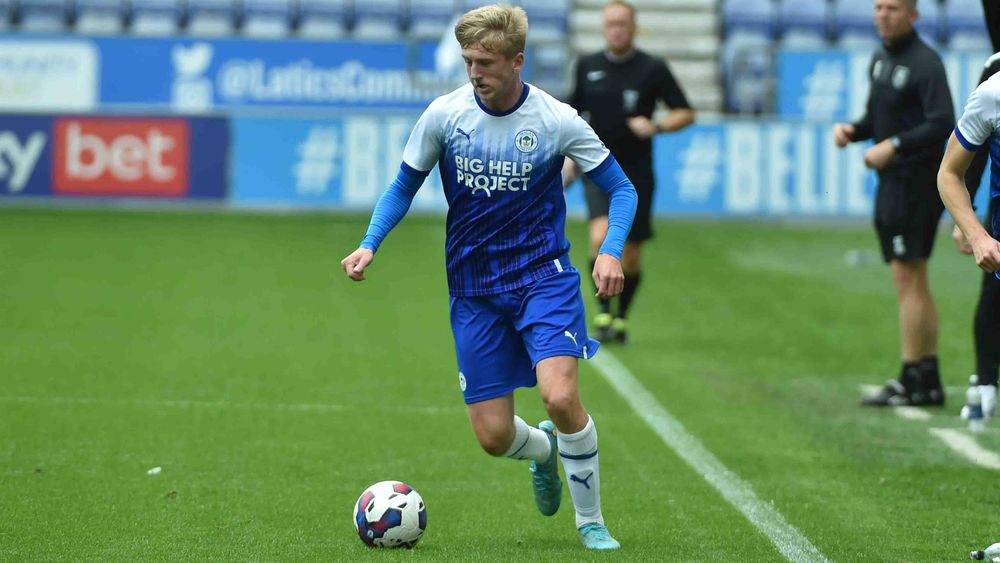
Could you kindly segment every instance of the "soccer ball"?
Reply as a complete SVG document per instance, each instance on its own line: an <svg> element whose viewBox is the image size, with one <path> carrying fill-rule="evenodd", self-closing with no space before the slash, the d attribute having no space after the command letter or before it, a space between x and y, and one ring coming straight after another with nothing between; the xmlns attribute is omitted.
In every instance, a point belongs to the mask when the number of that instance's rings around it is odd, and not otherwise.
<svg viewBox="0 0 1000 563"><path fill-rule="evenodd" d="M382 481L368 487L360 496L354 507L354 524L360 538L368 547L413 548L422 536L427 525L427 513L425 505L419 493L411 487L399 481Z"/></svg>

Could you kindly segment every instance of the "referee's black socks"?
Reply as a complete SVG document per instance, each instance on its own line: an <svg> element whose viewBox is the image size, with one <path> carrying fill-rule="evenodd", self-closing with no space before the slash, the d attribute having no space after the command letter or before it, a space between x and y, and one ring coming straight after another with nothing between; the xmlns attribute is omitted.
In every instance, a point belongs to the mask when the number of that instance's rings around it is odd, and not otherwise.
<svg viewBox="0 0 1000 563"><path fill-rule="evenodd" d="M619 305L618 318L625 318L641 280L641 272L637 272L633 274L625 273L623 291L619 299Z"/></svg>
<svg viewBox="0 0 1000 563"><path fill-rule="evenodd" d="M919 360L918 367L923 384L927 389L941 388L938 359L937 356L927 356Z"/></svg>

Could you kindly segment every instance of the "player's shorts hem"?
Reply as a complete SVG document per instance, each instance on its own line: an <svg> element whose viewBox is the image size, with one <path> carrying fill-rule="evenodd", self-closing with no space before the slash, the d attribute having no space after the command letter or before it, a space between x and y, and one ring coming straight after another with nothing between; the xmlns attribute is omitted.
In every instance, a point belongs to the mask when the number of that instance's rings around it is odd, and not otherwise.
<svg viewBox="0 0 1000 563"><path fill-rule="evenodd" d="M514 392L517 388L531 388L536 386L538 382L527 385L517 385L508 387L503 389L488 393L484 393L469 397L463 396L464 403L468 405L502 397Z"/></svg>
<svg viewBox="0 0 1000 563"><path fill-rule="evenodd" d="M593 358L597 353L601 343L591 338L590 343L585 349L572 349L572 348L548 350L539 354L537 358L533 358L532 369L536 369L539 362L546 359L563 356L586 360Z"/></svg>

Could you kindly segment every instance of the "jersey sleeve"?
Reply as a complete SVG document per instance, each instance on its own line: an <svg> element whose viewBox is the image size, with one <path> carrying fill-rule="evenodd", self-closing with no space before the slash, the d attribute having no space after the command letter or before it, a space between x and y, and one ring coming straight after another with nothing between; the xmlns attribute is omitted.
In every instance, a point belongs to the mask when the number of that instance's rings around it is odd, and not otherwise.
<svg viewBox="0 0 1000 563"><path fill-rule="evenodd" d="M682 89L666 63L659 60L659 73L658 96L670 109L692 109Z"/></svg>
<svg viewBox="0 0 1000 563"><path fill-rule="evenodd" d="M996 129L997 117L996 96L988 88L991 83L995 89L997 82L989 81L976 88L969 97L963 114L960 118L955 130L956 136L962 145L968 150L974 152L983 146Z"/></svg>
<svg viewBox="0 0 1000 563"><path fill-rule="evenodd" d="M594 169L603 162L611 153L586 121L583 120L571 106L561 103L560 114L559 153L574 160L585 173Z"/></svg>
<svg viewBox="0 0 1000 563"><path fill-rule="evenodd" d="M404 148L403 155L403 160L406 165L419 172L429 172L439 160L444 137L443 132L443 113L440 109L440 98L430 105L420 117L414 127Z"/></svg>

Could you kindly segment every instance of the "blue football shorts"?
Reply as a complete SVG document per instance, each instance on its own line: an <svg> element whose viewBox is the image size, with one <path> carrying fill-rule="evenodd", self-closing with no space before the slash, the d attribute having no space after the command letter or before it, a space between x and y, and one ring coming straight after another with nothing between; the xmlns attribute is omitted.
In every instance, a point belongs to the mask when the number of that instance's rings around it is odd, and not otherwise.
<svg viewBox="0 0 1000 563"><path fill-rule="evenodd" d="M580 274L574 267L568 266L558 273L512 291L495 295L476 297L450 297L450 315L459 370L459 382L465 402L469 404L503 396L520 387L534 387L536 383L535 367L539 361L550 357L567 356L588 359L596 353L600 343L588 337L585 316L585 310L580 288Z"/></svg>

